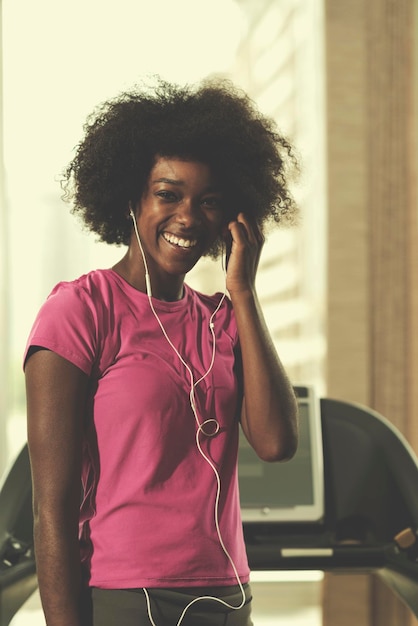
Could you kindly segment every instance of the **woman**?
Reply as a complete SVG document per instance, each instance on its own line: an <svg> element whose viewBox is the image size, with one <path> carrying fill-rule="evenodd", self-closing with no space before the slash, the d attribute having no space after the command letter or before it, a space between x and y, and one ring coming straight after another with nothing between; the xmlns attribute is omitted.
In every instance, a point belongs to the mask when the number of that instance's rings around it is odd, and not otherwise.
<svg viewBox="0 0 418 626"><path fill-rule="evenodd" d="M238 423L258 455L266 461L287 460L297 447L297 406L293 391L271 341L256 297L255 278L263 241L262 227L269 218L279 222L291 220L296 210L286 183L286 166L294 160L289 144L281 137L270 120L259 114L250 100L226 81L209 81L195 88L174 86L161 81L152 92L138 88L102 105L85 125L85 135L64 175L64 187L85 224L105 242L128 245L126 255L111 269L94 271L71 282L57 285L41 309L30 334L25 358L28 416L28 440L33 474L35 546L40 594L48 626L113 625L251 625L249 574L240 518L237 479ZM226 294L204 296L183 283L186 275L203 255L217 256L226 249Z"/></svg>

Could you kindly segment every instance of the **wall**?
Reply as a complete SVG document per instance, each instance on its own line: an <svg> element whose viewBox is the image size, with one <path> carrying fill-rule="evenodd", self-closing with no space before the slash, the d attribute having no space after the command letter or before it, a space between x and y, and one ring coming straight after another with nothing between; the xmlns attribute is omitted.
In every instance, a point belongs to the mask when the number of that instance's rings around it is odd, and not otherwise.
<svg viewBox="0 0 418 626"><path fill-rule="evenodd" d="M415 145L413 99L413 0L377 0L325 0L326 34L328 173L329 216L328 221L328 332L327 385L328 395L370 406L392 421L418 450L416 410L418 403L418 356L417 352L418 324L417 290L418 282L416 205L415 198ZM403 604L375 579L367 576L326 576L324 595L324 626L406 626L418 623Z"/></svg>

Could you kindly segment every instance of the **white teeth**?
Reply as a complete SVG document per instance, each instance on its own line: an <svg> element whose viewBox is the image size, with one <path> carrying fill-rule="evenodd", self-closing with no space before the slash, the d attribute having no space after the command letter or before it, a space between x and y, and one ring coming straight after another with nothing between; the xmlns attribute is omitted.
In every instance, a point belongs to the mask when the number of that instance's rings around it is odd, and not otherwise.
<svg viewBox="0 0 418 626"><path fill-rule="evenodd" d="M187 248L195 246L197 244L197 240L193 240L189 239L179 238L172 234L168 233L163 233L164 238L169 242L174 245L176 245L180 247Z"/></svg>

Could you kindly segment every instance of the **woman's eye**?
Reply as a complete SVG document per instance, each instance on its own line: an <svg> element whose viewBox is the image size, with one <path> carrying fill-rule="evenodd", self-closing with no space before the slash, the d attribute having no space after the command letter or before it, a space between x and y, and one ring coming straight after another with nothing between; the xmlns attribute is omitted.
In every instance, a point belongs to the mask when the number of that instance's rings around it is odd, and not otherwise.
<svg viewBox="0 0 418 626"><path fill-rule="evenodd" d="M175 193L171 191L165 190L161 190L157 192L156 191L156 195L164 200L169 201L176 201L177 197Z"/></svg>
<svg viewBox="0 0 418 626"><path fill-rule="evenodd" d="M207 207L216 209L221 208L222 204L222 202L221 198L214 196L216 197L209 197L205 198L202 200L202 204Z"/></svg>

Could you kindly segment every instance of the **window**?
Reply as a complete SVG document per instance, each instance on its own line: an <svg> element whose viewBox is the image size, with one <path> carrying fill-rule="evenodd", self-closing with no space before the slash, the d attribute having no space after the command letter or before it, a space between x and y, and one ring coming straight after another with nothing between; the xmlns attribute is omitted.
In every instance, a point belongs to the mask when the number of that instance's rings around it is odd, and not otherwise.
<svg viewBox="0 0 418 626"><path fill-rule="evenodd" d="M214 0L210 2L157 0L149 4L124 0L112 6L93 0L76 0L65 6L53 0L5 0L3 4L4 146L4 202L1 210L5 228L2 250L1 285L5 295L1 308L2 369L9 393L2 408L1 426L8 449L0 451L0 466L15 455L26 437L24 386L21 361L27 335L39 307L56 282L71 279L91 269L111 265L123 254L123 250L95 242L94 236L85 234L60 198L59 173L71 158L72 150L80 138L85 117L101 101L155 72L174 82L192 82L212 72L227 75L253 97L265 113L272 115L300 152L304 169L300 185L293 190L303 212L299 228L278 230L269 236L262 258L257 285L272 335L293 382L314 385L323 393L325 247L324 243L325 203L324 126L321 3L314 0ZM206 261L191 274L190 282L206 292L222 287L223 275Z"/></svg>

